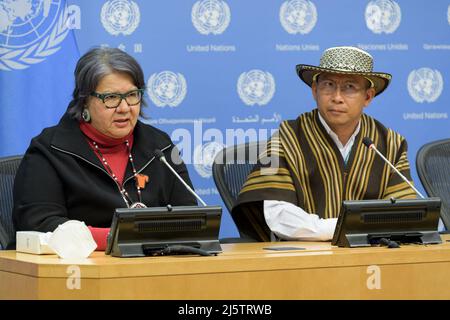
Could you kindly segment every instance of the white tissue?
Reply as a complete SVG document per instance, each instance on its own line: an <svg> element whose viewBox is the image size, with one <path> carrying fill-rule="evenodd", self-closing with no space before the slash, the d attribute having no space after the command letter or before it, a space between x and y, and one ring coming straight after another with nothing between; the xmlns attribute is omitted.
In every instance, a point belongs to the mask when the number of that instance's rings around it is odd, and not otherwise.
<svg viewBox="0 0 450 320"><path fill-rule="evenodd" d="M55 252L60 258L67 259L86 258L96 249L97 245L92 236L90 231L83 221L70 220L58 226L53 232L48 241L48 246L55 251Z"/></svg>

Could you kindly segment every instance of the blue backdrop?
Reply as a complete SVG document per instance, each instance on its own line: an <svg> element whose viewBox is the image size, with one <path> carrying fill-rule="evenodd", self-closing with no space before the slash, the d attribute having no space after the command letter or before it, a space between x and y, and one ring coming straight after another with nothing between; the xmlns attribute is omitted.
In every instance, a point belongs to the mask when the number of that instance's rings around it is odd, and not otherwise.
<svg viewBox="0 0 450 320"><path fill-rule="evenodd" d="M168 132L181 149L196 190L208 204L223 204L211 176L211 164L214 154L224 146L258 138L266 140L282 120L293 118L315 107L310 91L296 76L295 65L299 63L317 65L322 51L328 47L342 45L357 46L371 53L375 60L375 70L393 73L393 80L389 89L374 100L365 111L405 136L409 143L409 157L414 181L423 192L415 170L415 155L425 142L450 137L448 109L450 57L450 4L448 0L361 0L357 1L297 0L283 1L239 0L113 0L107 1L43 0L37 1L1 0L0 6L0 156L24 153L32 137L40 133L44 127L56 124L66 109L73 86L73 70L79 56L93 46L119 47L134 56L142 65L148 82L147 99L149 103L147 122ZM237 231L225 207L220 237L237 236Z"/></svg>

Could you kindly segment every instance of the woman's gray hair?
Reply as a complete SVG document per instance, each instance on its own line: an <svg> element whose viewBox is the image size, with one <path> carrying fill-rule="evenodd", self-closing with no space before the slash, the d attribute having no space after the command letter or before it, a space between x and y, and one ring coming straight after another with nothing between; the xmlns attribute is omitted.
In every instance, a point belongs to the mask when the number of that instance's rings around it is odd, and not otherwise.
<svg viewBox="0 0 450 320"><path fill-rule="evenodd" d="M102 78L110 74L117 72L125 73L131 76L136 87L140 89L145 89L144 75L142 69L137 61L131 56L122 50L115 48L93 48L83 55L78 61L74 72L75 80L75 87L72 96L72 100L69 104L68 108L68 112L74 119L81 120L82 111L85 107L87 100L91 93L95 91ZM143 98L141 105L147 106ZM141 107L140 116L144 116Z"/></svg>

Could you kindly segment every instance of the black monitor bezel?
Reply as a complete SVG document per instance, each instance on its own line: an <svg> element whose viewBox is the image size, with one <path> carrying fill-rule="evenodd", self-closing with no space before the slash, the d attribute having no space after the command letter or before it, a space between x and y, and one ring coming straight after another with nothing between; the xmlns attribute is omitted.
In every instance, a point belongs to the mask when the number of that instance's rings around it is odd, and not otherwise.
<svg viewBox="0 0 450 320"><path fill-rule="evenodd" d="M332 245L341 247L368 246L372 245L380 238L404 239L409 237L409 239L426 238L429 243L440 243L440 238L437 230L439 221L441 201L440 198L425 198L423 199L403 199L375 200L353 200L343 201L340 213L332 240ZM382 222L372 223L364 222L368 215L376 215L391 222ZM405 219L395 219L402 216L408 220L408 215L417 216L419 213L423 218L419 221L405 221ZM359 243L349 243L352 236L354 239L358 238Z"/></svg>
<svg viewBox="0 0 450 320"><path fill-rule="evenodd" d="M222 210L221 206L206 206L202 207L196 206L169 206L165 207L131 208L117 208L114 213L108 238L105 254L115 256L128 256L116 253L119 240L120 232L125 232L123 226L127 223L135 223L140 221L160 219L178 219L181 221L195 217L200 218L205 220L207 224L203 229L207 228L206 232L198 232L186 237L185 233L183 238L189 238L191 241L183 241L179 240L180 232L175 231L170 234L171 239L167 238L159 240L149 239L144 238L134 230L136 236L135 239L136 245L140 244L149 246L158 244L177 245L202 242L200 243L206 247L209 252L214 254L222 252L218 240L219 235ZM134 254L129 256L145 256L145 254ZM126 239L127 242L133 242L133 239ZM129 229L127 235L130 236Z"/></svg>

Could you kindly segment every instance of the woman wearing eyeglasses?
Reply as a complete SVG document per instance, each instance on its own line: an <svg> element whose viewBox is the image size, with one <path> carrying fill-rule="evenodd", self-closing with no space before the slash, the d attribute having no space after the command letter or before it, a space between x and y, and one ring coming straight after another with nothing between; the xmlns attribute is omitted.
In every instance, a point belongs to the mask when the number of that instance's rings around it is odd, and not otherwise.
<svg viewBox="0 0 450 320"><path fill-rule="evenodd" d="M79 59L75 71L75 88L67 112L56 126L44 129L40 135L34 138L24 156L16 176L14 190L14 222L17 230L53 231L59 225L69 220L83 221L88 225L98 245L97 250L105 249L106 236L115 208L126 207L196 205L197 201L163 164L155 157L154 150L162 150L168 161L188 184L192 186L187 170L169 136L164 132L138 120L142 115L143 97L145 85L143 71L135 59L119 49L105 48L94 48Z"/></svg>

